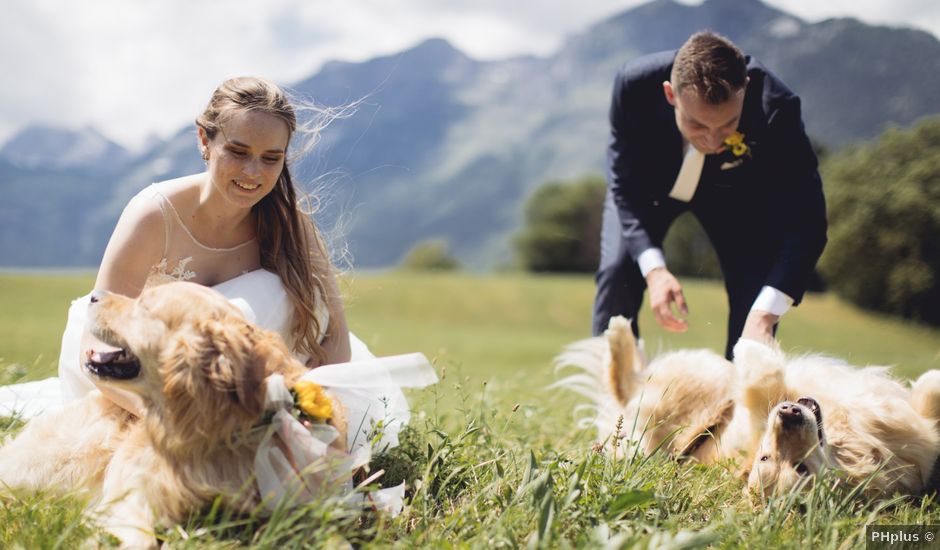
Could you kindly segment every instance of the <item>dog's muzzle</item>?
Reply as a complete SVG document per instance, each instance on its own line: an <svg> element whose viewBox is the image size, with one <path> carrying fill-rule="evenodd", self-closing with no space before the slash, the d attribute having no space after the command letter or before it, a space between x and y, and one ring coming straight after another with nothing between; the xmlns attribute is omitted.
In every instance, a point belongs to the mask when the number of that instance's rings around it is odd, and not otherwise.
<svg viewBox="0 0 940 550"><path fill-rule="evenodd" d="M806 420L803 413L803 408L787 401L778 406L777 413L781 421L783 427L786 429L798 427L805 423Z"/></svg>
<svg viewBox="0 0 940 550"><path fill-rule="evenodd" d="M124 380L135 378L139 375L141 367L138 358L122 349L99 352L92 350L87 351L85 365L87 371L96 377Z"/></svg>

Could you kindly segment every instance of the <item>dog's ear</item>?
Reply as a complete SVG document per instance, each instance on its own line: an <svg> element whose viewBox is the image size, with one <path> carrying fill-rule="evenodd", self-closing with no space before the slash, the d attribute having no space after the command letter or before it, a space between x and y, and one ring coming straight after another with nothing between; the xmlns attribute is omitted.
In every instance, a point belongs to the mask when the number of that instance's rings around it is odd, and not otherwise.
<svg viewBox="0 0 940 550"><path fill-rule="evenodd" d="M698 424L691 426L680 434L671 446L679 451L674 454L680 462L689 458L703 445L710 444L709 440L718 440L722 435L725 428L730 421L734 413L734 401L729 399L722 403L701 420Z"/></svg>
<svg viewBox="0 0 940 550"><path fill-rule="evenodd" d="M226 382L226 390L233 392L237 403L251 416L261 416L264 406L264 371L263 364L254 357L247 357L231 358L224 356L219 356L220 364L229 363L226 367L233 375L231 379ZM237 366L233 365L235 362L241 363ZM220 367L220 371L225 369Z"/></svg>
<svg viewBox="0 0 940 550"><path fill-rule="evenodd" d="M187 333L175 336L161 352L161 368L163 380L162 392L166 399L171 400L193 398L197 396L200 390L199 374L204 365L213 355L210 342L200 334Z"/></svg>
<svg viewBox="0 0 940 550"><path fill-rule="evenodd" d="M304 366L292 358L286 347L276 334L251 326L253 330L251 348L248 360L250 367L250 378L243 379L244 383L237 386L237 391L240 403L248 410L256 410L258 414L263 413L265 392L265 379L272 374L285 374L285 382L291 386L302 373L306 371ZM299 374L293 377L287 376L287 366L291 364L296 364Z"/></svg>
<svg viewBox="0 0 940 550"><path fill-rule="evenodd" d="M251 414L259 415L263 412L265 392L265 379L272 374L282 374L288 386L292 386L307 370L306 366L291 356L285 344L276 333L264 330L250 324L239 322L240 326L228 329L231 351L223 357L229 362L228 370L239 375L232 378L238 403Z"/></svg>
<svg viewBox="0 0 940 550"><path fill-rule="evenodd" d="M211 386L218 391L229 393L238 404L251 416L260 416L263 411L264 399L265 358L257 353L256 346L261 330L241 320L208 321L203 329L211 337L214 355L205 366L208 380Z"/></svg>

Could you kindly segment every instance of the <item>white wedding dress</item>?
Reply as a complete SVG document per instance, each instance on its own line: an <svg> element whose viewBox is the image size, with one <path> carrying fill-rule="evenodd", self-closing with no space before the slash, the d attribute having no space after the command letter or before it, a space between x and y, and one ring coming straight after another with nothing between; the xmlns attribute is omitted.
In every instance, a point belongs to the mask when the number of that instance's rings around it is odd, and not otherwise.
<svg viewBox="0 0 940 550"><path fill-rule="evenodd" d="M347 441L348 455L341 460L331 460L328 477L350 488L349 473L367 462L373 449L373 427L381 426L375 448L380 450L398 445L398 432L410 420L410 410L401 388L421 388L437 382L436 373L422 353L377 359L362 341L350 332L351 362L324 366L309 371L302 379L313 381L329 389L344 404L348 426ZM289 394L281 379L268 379L268 406L279 410L256 457L257 484L270 510L285 497L303 501L317 497L303 492L305 474L298 471L326 456L328 444L337 434L329 425L308 430L287 414ZM16 416L27 420L46 411L60 410L64 403L82 398L96 387L79 363L79 353L89 299L87 295L72 301L62 341L58 377L0 387L0 416ZM279 334L290 344L290 314L293 307L278 275L262 269L255 269L212 287L241 309L246 318L261 327ZM162 261L152 269L145 286L196 278L197 274L191 267L201 259L224 260L224 255L237 252L243 245L230 249L216 249L204 246L192 236L171 204L155 184L143 190L134 200L158 200L164 214L167 247ZM371 493L373 503L394 513L401 508L403 486ZM326 327L330 319L324 306L317 311L321 327ZM276 432L284 445L274 445L270 439Z"/></svg>

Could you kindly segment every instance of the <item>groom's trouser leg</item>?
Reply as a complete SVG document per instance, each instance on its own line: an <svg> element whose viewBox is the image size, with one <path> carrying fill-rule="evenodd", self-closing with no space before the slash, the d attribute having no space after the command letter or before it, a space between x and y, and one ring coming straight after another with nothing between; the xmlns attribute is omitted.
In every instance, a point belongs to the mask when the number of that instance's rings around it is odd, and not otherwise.
<svg viewBox="0 0 940 550"><path fill-rule="evenodd" d="M601 233L600 260L598 270L595 277L596 285L596 294L593 308L592 335L601 335L608 326L610 318L621 315L631 320L631 324L634 335L639 339L638 315L646 288L646 282L626 246L619 214L609 189L604 204ZM654 243L661 243L668 228L681 211L673 206L669 207L654 207L656 215L646 220L647 224L646 230Z"/></svg>
<svg viewBox="0 0 940 550"><path fill-rule="evenodd" d="M596 291L593 309L592 334L596 336L603 334L613 316L621 315L631 320L634 336L639 336L637 313L641 305L646 285L637 265L630 256L623 239L620 218L609 189L604 204L600 241L600 256L599 267L595 275Z"/></svg>
<svg viewBox="0 0 940 550"><path fill-rule="evenodd" d="M596 336L601 335L608 326L610 318L621 315L631 320L632 329L635 336L639 338L638 317L639 308L642 304L646 284L637 265L626 253L626 258L615 259L606 265L602 264L596 274L596 293L593 310L592 334Z"/></svg>
<svg viewBox="0 0 940 550"><path fill-rule="evenodd" d="M698 216L715 249L722 271L728 299L729 313L727 326L726 357L731 361L733 348L741 335L748 315L757 296L764 285L773 263L779 245L768 231L763 231L758 221L754 218L747 220L745 215L737 216L725 214Z"/></svg>
<svg viewBox="0 0 940 550"><path fill-rule="evenodd" d="M728 269L728 273L725 277L725 285L728 297L729 311L725 357L730 360L733 358L733 348L742 334L745 323L753 304L765 282L767 270L756 270L749 266L739 266L735 269Z"/></svg>

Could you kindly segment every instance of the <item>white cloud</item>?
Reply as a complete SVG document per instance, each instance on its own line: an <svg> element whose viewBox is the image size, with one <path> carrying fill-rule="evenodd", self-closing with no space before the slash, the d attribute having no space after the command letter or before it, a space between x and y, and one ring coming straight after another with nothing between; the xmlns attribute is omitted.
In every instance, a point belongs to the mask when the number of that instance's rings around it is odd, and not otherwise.
<svg viewBox="0 0 940 550"><path fill-rule="evenodd" d="M813 22L834 17L853 17L870 24L901 26L909 26L930 32L936 36L940 36L940 3L933 0L828 0L824 1L814 0L763 0L768 4Z"/></svg>
<svg viewBox="0 0 940 550"><path fill-rule="evenodd" d="M0 51L3 59L4 84L0 89L0 142L27 123L42 122L73 127L93 125L122 143L140 147L153 132L165 136L193 120L214 88L223 79L240 74L260 74L288 84L308 76L329 59L359 60L394 53L432 36L443 36L473 57L488 59L527 53L548 54L560 45L565 36L579 31L596 21L639 4L643 0L582 0L577 3L532 0L288 0L211 2L207 0L163 0L159 2L130 2L119 0L33 0L7 3L0 25ZM812 21L827 17L851 15L870 23L906 24L940 33L940 3L929 0L828 0L765 0L771 5Z"/></svg>

